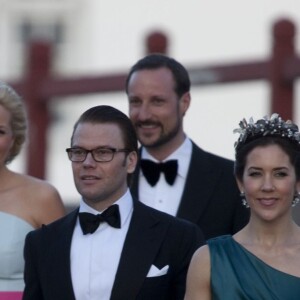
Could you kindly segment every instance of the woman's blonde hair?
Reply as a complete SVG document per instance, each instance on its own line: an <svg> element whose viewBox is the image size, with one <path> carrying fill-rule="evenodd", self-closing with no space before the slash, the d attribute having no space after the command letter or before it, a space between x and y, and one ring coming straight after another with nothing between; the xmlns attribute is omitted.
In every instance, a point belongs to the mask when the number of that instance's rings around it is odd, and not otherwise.
<svg viewBox="0 0 300 300"><path fill-rule="evenodd" d="M0 103L5 109L9 111L11 115L10 122L14 139L14 143L7 158L5 159L6 164L10 163L20 152L26 137L27 125L27 116L25 108L22 100L20 96L14 91L12 87L11 87L5 83L0 81Z"/></svg>

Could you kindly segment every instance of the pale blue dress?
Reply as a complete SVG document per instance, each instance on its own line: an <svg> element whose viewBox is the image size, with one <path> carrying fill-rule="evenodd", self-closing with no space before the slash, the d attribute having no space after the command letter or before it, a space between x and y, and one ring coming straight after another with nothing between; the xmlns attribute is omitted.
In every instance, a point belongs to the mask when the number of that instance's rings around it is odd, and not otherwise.
<svg viewBox="0 0 300 300"><path fill-rule="evenodd" d="M22 219L11 214L2 212L0 210L0 291L23 291L24 287L23 273L24 269L24 265L23 252L25 237L29 231L35 230L28 222L27 222Z"/></svg>

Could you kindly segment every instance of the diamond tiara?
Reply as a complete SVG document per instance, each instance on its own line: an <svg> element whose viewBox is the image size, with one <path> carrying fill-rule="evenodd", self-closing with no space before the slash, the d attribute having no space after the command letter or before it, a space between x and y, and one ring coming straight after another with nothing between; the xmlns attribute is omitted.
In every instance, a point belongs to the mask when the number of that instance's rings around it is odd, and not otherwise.
<svg viewBox="0 0 300 300"><path fill-rule="evenodd" d="M297 125L293 123L289 120L285 121L278 115L280 114L273 113L270 118L266 116L254 122L253 118L251 117L248 122L244 118L239 124L240 128L234 129L233 133L239 133L240 135L234 146L236 150L249 141L263 136L279 136L290 140L295 143L300 147L300 135L299 130Z"/></svg>

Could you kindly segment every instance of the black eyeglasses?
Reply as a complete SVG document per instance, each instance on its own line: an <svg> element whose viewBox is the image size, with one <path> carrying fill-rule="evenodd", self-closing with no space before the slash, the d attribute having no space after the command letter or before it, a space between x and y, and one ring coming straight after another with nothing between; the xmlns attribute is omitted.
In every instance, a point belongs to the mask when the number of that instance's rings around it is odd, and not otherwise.
<svg viewBox="0 0 300 300"><path fill-rule="evenodd" d="M81 148L67 148L66 151L68 154L69 159L73 162L81 162L85 161L86 158L88 153L92 153L91 154L93 158L96 162L109 162L113 160L114 156L115 153L119 152L123 152L127 153L132 151L128 149L104 148L98 148L90 150L85 149Z"/></svg>

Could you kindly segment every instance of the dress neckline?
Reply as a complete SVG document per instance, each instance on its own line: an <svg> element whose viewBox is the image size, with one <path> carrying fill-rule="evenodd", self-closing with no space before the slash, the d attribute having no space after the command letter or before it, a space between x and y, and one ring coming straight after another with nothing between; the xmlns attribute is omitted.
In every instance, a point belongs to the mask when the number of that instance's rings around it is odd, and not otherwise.
<svg viewBox="0 0 300 300"><path fill-rule="evenodd" d="M272 270L285 275L290 276L299 280L300 280L300 275L299 277L285 272L278 269L270 265L264 261L256 255L254 254L250 251L244 246L233 238L230 234L229 237L233 242L233 243L246 253L248 255L252 257L259 262Z"/></svg>
<svg viewBox="0 0 300 300"><path fill-rule="evenodd" d="M35 229L30 223L22 218L19 217L13 214L7 212L1 211L0 210L0 214L4 214L2 215L6 216L10 218L13 218L23 223L27 226L28 226L32 229Z"/></svg>

